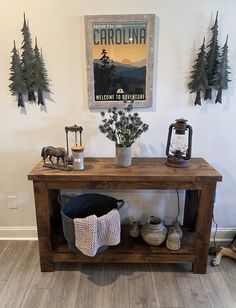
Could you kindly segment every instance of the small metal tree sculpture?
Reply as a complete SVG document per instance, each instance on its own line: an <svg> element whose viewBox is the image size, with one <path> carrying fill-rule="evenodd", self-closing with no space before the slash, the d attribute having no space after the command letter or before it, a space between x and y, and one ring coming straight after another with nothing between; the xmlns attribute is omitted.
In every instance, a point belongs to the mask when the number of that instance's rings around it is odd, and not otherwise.
<svg viewBox="0 0 236 308"><path fill-rule="evenodd" d="M17 95L18 101L18 107L24 107L23 93L24 94L25 94L27 90L26 87L21 69L20 57L15 45L15 40L14 42L14 46L12 50L12 58L10 72L11 70L10 76L11 84L9 85L12 95Z"/></svg>
<svg viewBox="0 0 236 308"><path fill-rule="evenodd" d="M37 43L37 39L35 39L34 58L35 56L34 68L34 72L35 78L34 83L35 81L35 88L37 89L38 93L38 104L45 105L44 101L43 92L50 92L49 88L49 84L48 79L47 72L45 68L45 65L43 60L42 55L39 50Z"/></svg>
<svg viewBox="0 0 236 308"><path fill-rule="evenodd" d="M205 47L205 39L204 37L203 43L199 50L199 53L197 54L197 58L193 67L193 69L191 73L191 77L192 81L188 84L188 87L190 91L190 93L196 92L197 94L196 93L195 105L201 105L201 91L205 91L208 87L207 70L207 65Z"/></svg>
<svg viewBox="0 0 236 308"><path fill-rule="evenodd" d="M216 72L214 76L213 82L216 88L217 89L218 89L217 95L215 101L215 103L220 102L218 103L222 103L222 89L227 89L228 87L228 82L232 81L229 78L228 80L228 75L230 74L229 70L230 68L228 65L228 44L227 46L228 38L228 34L226 40L226 41L222 49L218 64L217 65Z"/></svg>

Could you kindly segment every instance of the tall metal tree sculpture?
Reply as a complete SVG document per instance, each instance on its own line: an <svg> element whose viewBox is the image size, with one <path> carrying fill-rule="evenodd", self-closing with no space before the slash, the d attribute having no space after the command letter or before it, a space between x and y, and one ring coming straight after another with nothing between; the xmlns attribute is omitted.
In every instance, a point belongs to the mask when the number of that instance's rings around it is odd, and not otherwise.
<svg viewBox="0 0 236 308"><path fill-rule="evenodd" d="M207 46L208 50L207 55L207 68L208 84L208 88L207 88L205 93L204 100L208 100L207 99L211 100L212 98L212 87L214 87L214 77L219 61L218 62L219 54L218 35L218 12L217 12L215 21L213 26L211 29L212 33L212 37L210 42Z"/></svg>
<svg viewBox="0 0 236 308"><path fill-rule="evenodd" d="M26 22L25 15L24 13L24 20L23 27L21 31L23 36L23 41L21 49L23 50L22 53L22 70L28 93L28 101L36 101L35 95L34 90L35 92L35 86L34 81L35 77L34 70L34 54L32 46L32 42L30 33L29 28Z"/></svg>
<svg viewBox="0 0 236 308"><path fill-rule="evenodd" d="M27 91L26 87L21 68L20 57L15 45L15 40L14 42L14 46L12 50L12 58L10 70L10 79L11 83L9 86L12 95L17 95L18 103L18 107L24 107L24 103L23 96Z"/></svg>
<svg viewBox="0 0 236 308"><path fill-rule="evenodd" d="M207 70L207 64L205 48L205 39L204 37L203 43L199 50L199 53L197 54L197 58L193 67L193 69L191 72L191 77L192 81L188 84L188 87L190 91L190 93L196 92L197 94L196 93L195 105L201 105L201 91L205 91L208 87Z"/></svg>
<svg viewBox="0 0 236 308"><path fill-rule="evenodd" d="M219 60L214 77L213 82L216 88L217 89L218 89L217 95L215 101L215 103L220 102L218 103L222 103L222 89L227 89L228 87L228 82L232 81L228 78L229 73L230 74L229 70L230 68L228 65L228 34L226 40L226 41L223 47L222 46L221 54Z"/></svg>
<svg viewBox="0 0 236 308"><path fill-rule="evenodd" d="M37 43L37 39L35 39L34 58L35 56L34 69L35 78L34 83L36 90L37 88L38 96L38 104L44 105L44 101L43 92L50 92L49 88L49 84L47 72L45 68L45 65L43 60L42 53L40 53Z"/></svg>

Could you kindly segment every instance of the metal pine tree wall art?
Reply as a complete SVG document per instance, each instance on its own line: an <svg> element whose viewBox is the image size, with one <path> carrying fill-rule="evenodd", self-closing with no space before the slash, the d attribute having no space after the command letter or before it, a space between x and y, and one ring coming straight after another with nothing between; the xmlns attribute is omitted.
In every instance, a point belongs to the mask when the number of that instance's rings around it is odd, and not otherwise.
<svg viewBox="0 0 236 308"><path fill-rule="evenodd" d="M10 70L10 79L11 83L9 86L12 95L17 95L18 107L24 107L24 101L23 96L27 91L26 85L24 80L23 75L21 68L21 63L19 54L16 48L15 41L14 42L14 46L12 50L12 58Z"/></svg>
<svg viewBox="0 0 236 308"><path fill-rule="evenodd" d="M36 39L34 48L33 50L31 36L26 18L24 13L23 26L21 30L23 38L21 49L22 50L21 57L16 47L14 40L14 47L12 50L12 58L10 70L10 78L11 84L9 85L12 95L17 95L18 107L25 107L24 101L31 102L36 102L36 97L35 93L37 92L37 100L39 105L45 105L43 94L45 92L50 92L49 85L48 76L43 59L42 54L39 50L38 45Z"/></svg>
<svg viewBox="0 0 236 308"><path fill-rule="evenodd" d="M34 67L34 84L38 94L37 96L38 100L38 104L44 105L45 104L44 101L43 92L50 92L49 88L49 84L47 72L45 66L42 55L42 53L40 53L37 43L37 39L35 39L34 58L35 56Z"/></svg>
<svg viewBox="0 0 236 308"><path fill-rule="evenodd" d="M222 103L222 90L228 88L228 82L230 82L228 77L230 68L228 64L228 35L224 46L220 49L218 42L218 12L217 12L214 24L211 29L212 35L211 39L205 51L205 39L201 47L194 64L193 69L190 76L191 80L188 85L188 89L190 90L190 93L196 92L197 93L195 101L195 105L201 105L201 92L205 93L204 94L204 100L212 100L212 91L217 90L216 98L215 99L215 103Z"/></svg>
<svg viewBox="0 0 236 308"><path fill-rule="evenodd" d="M201 105L201 91L206 91L206 89L208 89L207 66L206 56L205 47L205 39L204 37L203 43L199 50L199 53L197 54L197 58L193 67L193 69L191 73L191 82L189 82L188 87L190 91L190 93L196 92L195 106L196 105Z"/></svg>
<svg viewBox="0 0 236 308"><path fill-rule="evenodd" d="M208 83L209 87L207 88L205 93L204 100L208 100L207 99L211 100L212 98L212 88L214 88L214 77L218 63L219 54L218 35L218 12L217 12L215 21L213 26L211 29L212 33L212 37L210 42L207 46L208 49L207 54L207 69Z"/></svg>
<svg viewBox="0 0 236 308"><path fill-rule="evenodd" d="M224 89L228 89L228 82L232 81L228 78L229 73L230 74L229 70L230 68L228 64L228 34L226 40L226 41L223 47L222 48L221 52L217 66L216 71L214 75L213 83L216 89L218 90L217 95L215 101L215 103L220 102L218 103L222 103L222 90Z"/></svg>
<svg viewBox="0 0 236 308"><path fill-rule="evenodd" d="M34 67L34 60L35 62L34 54L32 46L32 42L30 33L29 28L26 22L25 15L24 13L24 18L23 27L21 31L23 36L23 41L21 49L22 49L22 69L25 82L27 87L28 93L28 101L36 101L35 93L33 92L37 89L35 89L35 84L34 80L35 76Z"/></svg>

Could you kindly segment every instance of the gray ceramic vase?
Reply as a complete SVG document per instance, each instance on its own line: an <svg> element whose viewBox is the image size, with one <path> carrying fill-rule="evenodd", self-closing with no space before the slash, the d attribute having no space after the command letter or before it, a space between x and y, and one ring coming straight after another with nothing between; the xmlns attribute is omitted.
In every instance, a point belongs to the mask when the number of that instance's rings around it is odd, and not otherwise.
<svg viewBox="0 0 236 308"><path fill-rule="evenodd" d="M139 222L135 221L131 224L129 231L129 233L131 237L135 238L139 237L140 233L140 231Z"/></svg>
<svg viewBox="0 0 236 308"><path fill-rule="evenodd" d="M147 221L141 228L141 234L145 242L153 246L158 246L162 244L165 240L167 235L167 229L163 224L160 218L152 216L150 217L149 217Z"/></svg>
<svg viewBox="0 0 236 308"><path fill-rule="evenodd" d="M122 147L116 146L116 164L121 167L129 167L131 165L132 157L132 147Z"/></svg>
<svg viewBox="0 0 236 308"><path fill-rule="evenodd" d="M166 247L171 250L179 250L181 247L181 239L183 234L179 223L176 219L175 221L173 221L172 225L169 230L166 243Z"/></svg>

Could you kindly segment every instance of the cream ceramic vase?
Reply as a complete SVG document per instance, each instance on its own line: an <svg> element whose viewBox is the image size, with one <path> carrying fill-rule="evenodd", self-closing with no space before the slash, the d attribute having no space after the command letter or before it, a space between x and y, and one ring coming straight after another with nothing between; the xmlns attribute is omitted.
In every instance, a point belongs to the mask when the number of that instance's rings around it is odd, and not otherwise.
<svg viewBox="0 0 236 308"><path fill-rule="evenodd" d="M150 217L149 217L147 221L141 228L141 234L145 242L153 246L158 246L162 244L165 240L167 235L167 229L163 224L160 218L152 216Z"/></svg>

